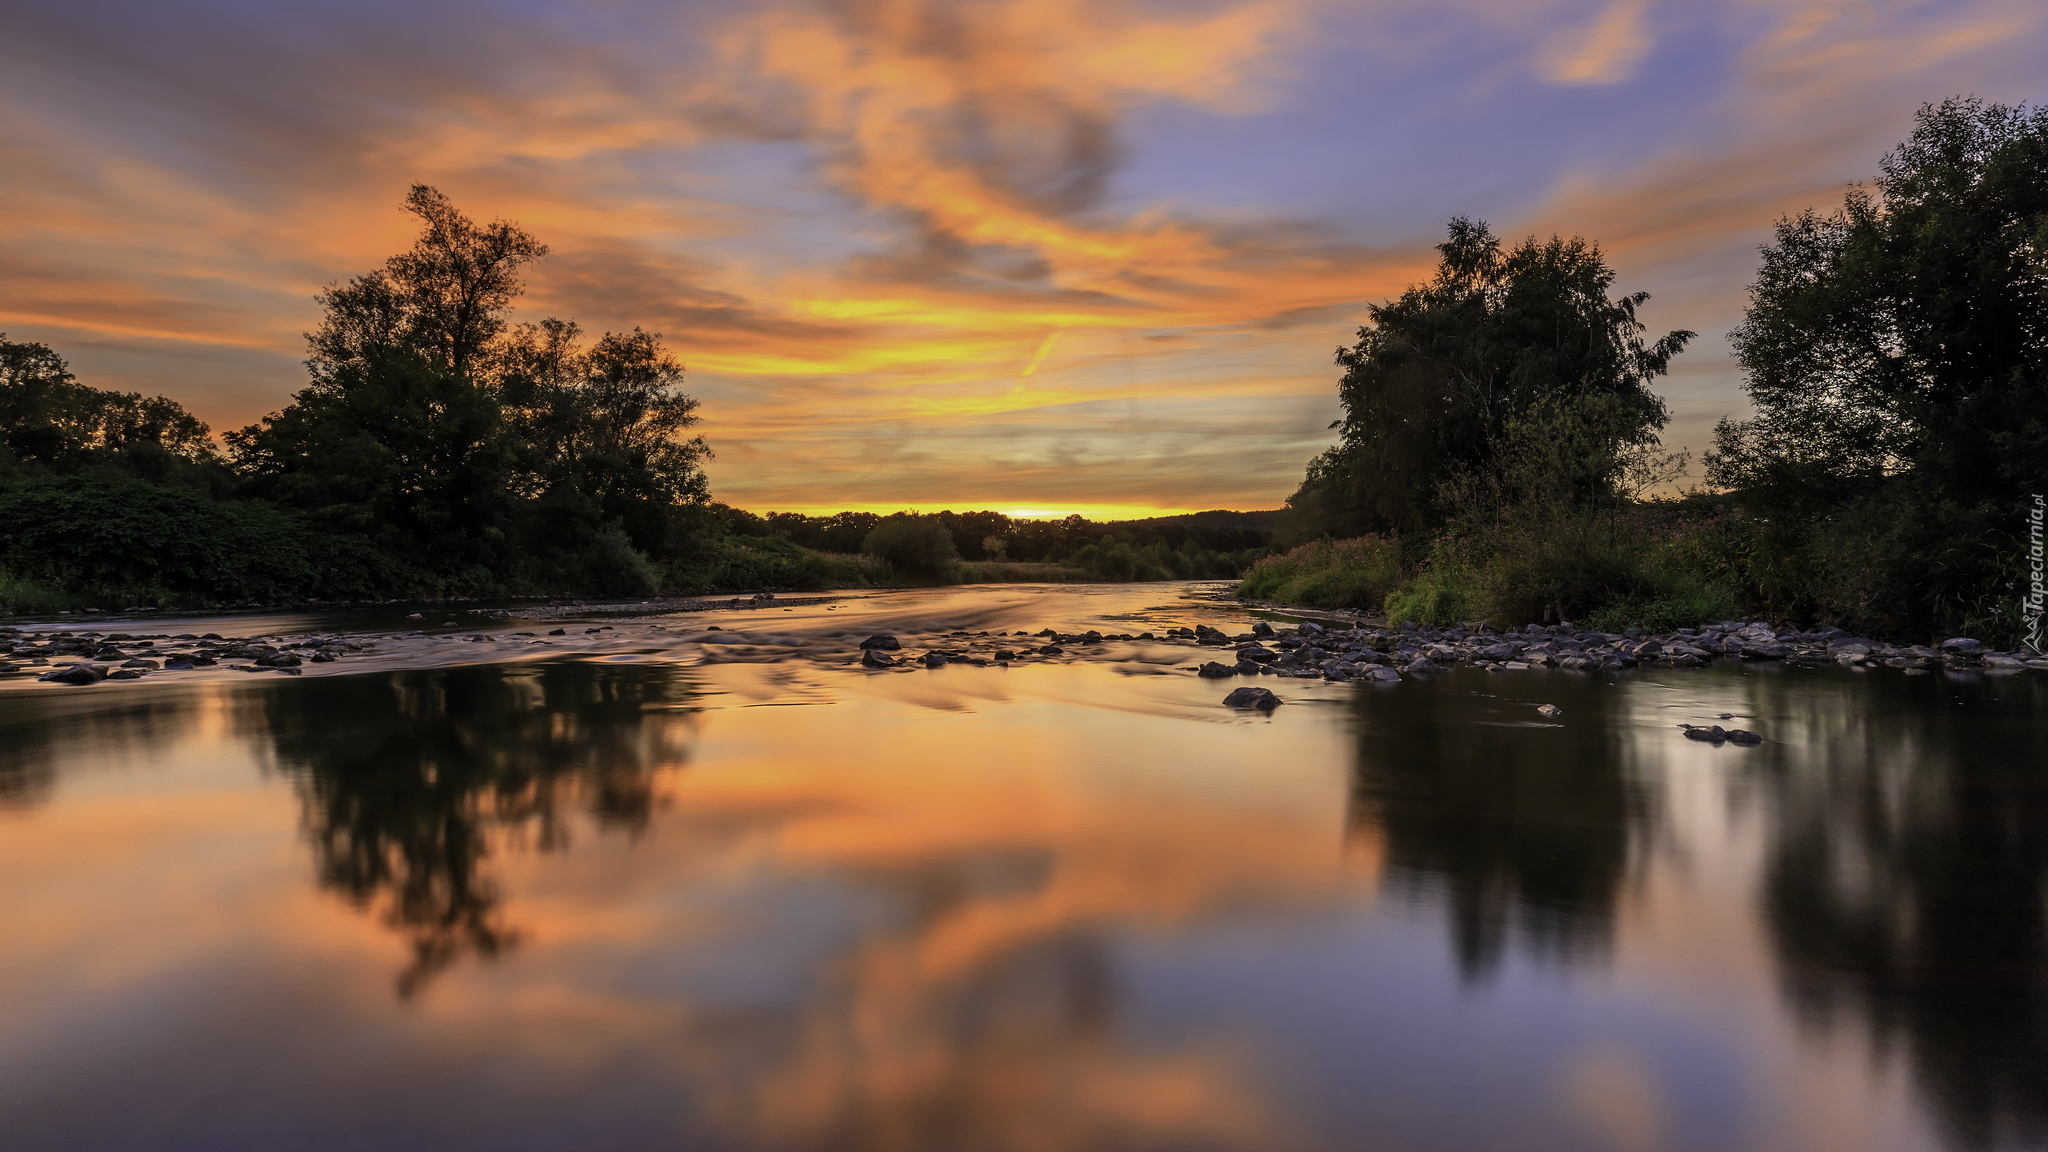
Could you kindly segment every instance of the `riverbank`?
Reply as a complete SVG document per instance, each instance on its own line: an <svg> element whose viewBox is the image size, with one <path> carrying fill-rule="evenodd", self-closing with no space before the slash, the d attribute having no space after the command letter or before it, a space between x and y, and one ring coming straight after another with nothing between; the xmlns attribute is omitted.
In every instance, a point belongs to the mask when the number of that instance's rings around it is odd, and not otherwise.
<svg viewBox="0 0 2048 1152"><path fill-rule="evenodd" d="M1725 660L1897 670L1905 675L2048 672L2048 658L1990 648L1973 638L1951 638L1938 645L1891 644L1833 629L1794 632L1759 622L1730 622L1653 634L1632 628L1616 634L1561 625L1513 630L1347 621L1338 613L1290 612L1234 601L1207 585L988 585L981 588L597 603L411 613L400 628L371 627L374 617L283 618L262 631L228 637L197 623L178 633L132 622L77 628L0 628L0 682L85 686L108 682L263 673L292 676L574 658L684 665L804 663L866 673L929 670L955 665L996 668L1096 662L1217 680L1236 678L1392 683L1465 667L1491 671L1617 672L1638 668L1697 669ZM1082 616L1096 625L1026 618L1026 605L1107 603L1143 606ZM1247 610L1268 616L1241 626ZM1059 588L1065 601L1044 598Z"/></svg>

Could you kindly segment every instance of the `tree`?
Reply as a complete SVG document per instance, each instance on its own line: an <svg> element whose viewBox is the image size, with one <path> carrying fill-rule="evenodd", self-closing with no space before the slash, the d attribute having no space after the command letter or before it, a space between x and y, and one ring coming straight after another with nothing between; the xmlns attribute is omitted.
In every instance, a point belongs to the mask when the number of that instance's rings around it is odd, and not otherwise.
<svg viewBox="0 0 2048 1152"><path fill-rule="evenodd" d="M1910 137L1882 160L1874 188L1851 188L1837 213L1808 211L1778 223L1733 342L1757 416L1719 425L1707 476L1763 514L1842 536L1831 543L1838 588L1825 611L1867 615L1877 625L1910 630L1995 614L2024 499L2048 476L2048 110L1958 98L1922 107Z"/></svg>
<svg viewBox="0 0 2048 1152"><path fill-rule="evenodd" d="M600 522L621 524L641 550L660 550L666 543L667 509L708 500L708 482L702 466L710 451L701 438L681 439L697 422L698 401L680 391L683 368L663 350L658 336L636 328L630 335L609 333L584 349L576 323L552 318L513 330L497 357L496 386L522 454L516 486L529 496L573 494L587 502Z"/></svg>
<svg viewBox="0 0 2048 1152"><path fill-rule="evenodd" d="M907 512L895 514L885 519L868 534L864 543L864 551L885 561L904 574L926 578L942 578L951 573L957 565L959 557L952 535L937 518Z"/></svg>
<svg viewBox="0 0 2048 1152"><path fill-rule="evenodd" d="M1370 325L1359 329L1357 344L1338 350L1341 442L1312 461L1302 486L1289 501L1287 537L1425 531L1442 523L1449 511L1443 480L1454 476L1512 490L1515 443L1566 431L1592 446L1558 482L1569 500L1583 504L1611 495L1631 456L1654 445L1666 418L1664 403L1647 389L1694 334L1676 330L1649 344L1636 314L1648 294L1609 298L1615 275L1596 246L1580 238L1526 241L1507 251L1481 221L1452 219L1435 278L1369 310Z"/></svg>
<svg viewBox="0 0 2048 1152"><path fill-rule="evenodd" d="M336 525L371 536L413 565L438 574L435 583L477 584L502 560L511 508L506 476L513 458L493 387L477 373L506 324L504 314L521 290L518 270L547 251L532 235L508 221L476 226L435 189L415 184L404 204L424 225L412 250L386 261L385 267L322 292L323 321L308 337L310 383L287 408L228 436L238 466L257 494L312 511Z"/></svg>
<svg viewBox="0 0 2048 1152"><path fill-rule="evenodd" d="M78 382L61 356L45 344L10 341L0 332L0 442L11 470L39 473L66 473L97 466L158 481L216 464L209 428L169 398L96 389Z"/></svg>
<svg viewBox="0 0 2048 1152"><path fill-rule="evenodd" d="M387 260L384 268L325 290L319 299L327 313L320 328L308 336L315 378L354 363L376 360L398 350L424 360L432 367L466 379L480 356L506 327L505 314L523 289L519 270L548 253L547 247L518 225L500 220L481 227L459 212L442 192L425 185L413 185L403 205L423 222L423 232L411 250Z"/></svg>

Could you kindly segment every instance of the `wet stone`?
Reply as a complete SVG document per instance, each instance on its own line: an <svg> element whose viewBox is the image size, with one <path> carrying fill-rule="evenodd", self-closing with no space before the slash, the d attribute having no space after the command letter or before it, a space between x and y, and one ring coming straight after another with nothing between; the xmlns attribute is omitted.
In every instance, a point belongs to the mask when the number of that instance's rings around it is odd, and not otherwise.
<svg viewBox="0 0 2048 1152"><path fill-rule="evenodd" d="M1266 688L1246 686L1235 689L1226 696L1222 702L1226 707L1270 711L1282 703L1279 697Z"/></svg>

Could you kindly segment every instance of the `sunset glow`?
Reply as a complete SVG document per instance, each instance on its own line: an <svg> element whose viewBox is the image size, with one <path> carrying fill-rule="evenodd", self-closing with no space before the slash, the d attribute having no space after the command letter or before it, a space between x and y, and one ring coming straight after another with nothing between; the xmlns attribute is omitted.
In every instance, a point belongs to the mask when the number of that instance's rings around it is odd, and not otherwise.
<svg viewBox="0 0 2048 1152"><path fill-rule="evenodd" d="M223 433L280 407L303 382L302 343L320 287L373 268L413 233L398 200L415 180L442 187L467 213L518 220L549 243L518 317L575 316L590 330L649 328L678 353L703 404L715 497L743 508L807 510L994 507L1027 515L1113 517L1281 504L1336 416L1331 358L1373 303L1426 275L1448 216L1481 216L1503 235L1580 232L1606 247L1625 291L1650 291L1649 325L1702 333L1662 386L1674 416L1666 441L1698 453L1713 422L1743 404L1725 340L1774 217L1838 201L1923 102L1963 92L2008 102L2040 98L2048 14L2035 0L1849 3L1845 0L1332 2L1328 0L781 0L771 3L267 6L208 0L179 6L17 7L1 50L0 332L57 346L91 385L171 394Z"/></svg>

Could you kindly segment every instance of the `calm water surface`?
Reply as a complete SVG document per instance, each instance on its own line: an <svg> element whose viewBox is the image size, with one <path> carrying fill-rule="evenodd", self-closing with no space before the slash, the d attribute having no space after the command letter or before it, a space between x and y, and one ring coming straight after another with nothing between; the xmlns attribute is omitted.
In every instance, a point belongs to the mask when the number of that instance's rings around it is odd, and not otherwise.
<svg viewBox="0 0 2048 1152"><path fill-rule="evenodd" d="M1174 585L943 590L711 617L749 642L713 647L623 626L579 652L485 645L316 668L297 680L222 672L78 689L0 685L0 1144L11 1149L830 1149L857 1152L1064 1152L1077 1149L1926 1150L2048 1147L2048 676L1961 678L1727 664L1705 671L1456 673L1381 688L1262 678L1291 702L1268 718L1227 713L1181 649L1113 644L1108 658L1059 666L867 673L843 665L846 633L924 625L994 630L1249 622ZM1727 713L1769 739L1753 750L1685 742L1674 725Z"/></svg>

